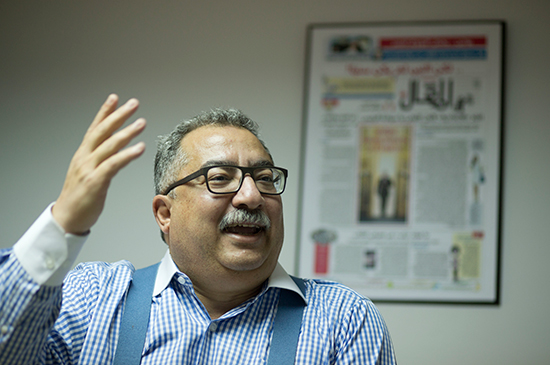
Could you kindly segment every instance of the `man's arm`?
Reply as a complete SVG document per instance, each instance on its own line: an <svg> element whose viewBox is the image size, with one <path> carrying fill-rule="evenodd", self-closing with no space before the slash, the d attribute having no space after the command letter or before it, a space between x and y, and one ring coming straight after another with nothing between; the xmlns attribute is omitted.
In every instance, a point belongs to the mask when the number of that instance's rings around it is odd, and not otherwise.
<svg viewBox="0 0 550 365"><path fill-rule="evenodd" d="M390 335L384 320L375 305L369 300L364 300L356 304L347 318L343 318L341 323L342 337L338 354L335 364L357 364L396 365L396 361L392 341Z"/></svg>
<svg viewBox="0 0 550 365"><path fill-rule="evenodd" d="M0 252L0 364L17 364L30 363L23 360L29 356L33 359L33 363L38 363L38 357L45 345L48 334L58 316L61 305L61 286L41 286L35 282L20 264L15 255L11 254L11 249L7 249Z"/></svg>
<svg viewBox="0 0 550 365"><path fill-rule="evenodd" d="M34 353L38 355L59 313L61 302L61 282L71 266L84 240L79 240L78 236L86 234L97 220L103 208L109 183L118 171L143 153L144 149L143 143L124 149L132 139L141 133L146 125L142 118L117 132L122 125L138 108L138 100L132 99L117 109L118 96L112 94L105 102L94 119L71 162L62 191L51 211L46 211L11 250L2 251L0 258L0 278L5 278L0 286L0 359L7 360L1 364L9 364L17 353Z"/></svg>

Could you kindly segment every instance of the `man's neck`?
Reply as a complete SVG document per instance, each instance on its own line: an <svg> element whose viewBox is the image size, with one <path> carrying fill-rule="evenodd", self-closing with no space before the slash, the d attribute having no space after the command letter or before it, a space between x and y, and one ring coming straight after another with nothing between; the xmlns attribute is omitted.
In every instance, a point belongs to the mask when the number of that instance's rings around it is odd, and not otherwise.
<svg viewBox="0 0 550 365"><path fill-rule="evenodd" d="M217 319L232 309L237 307L246 301L260 293L263 284L260 285L249 290L236 292L237 291L215 290L203 290L198 286L194 284L195 293L206 309L212 319Z"/></svg>
<svg viewBox="0 0 550 365"><path fill-rule="evenodd" d="M269 260L259 267L251 270L235 270L219 265L212 267L208 270L204 270L204 268L197 269L195 265L190 265L193 267L180 267L176 264L179 270L187 275L191 281L194 287L195 293L206 309L212 319L217 319L227 312L257 295L261 292L263 285L273 272L277 264L277 260Z"/></svg>
<svg viewBox="0 0 550 365"><path fill-rule="evenodd" d="M269 277L268 273L253 271L236 272L236 271L227 270L223 275L217 275L210 277L201 276L197 278L187 273L194 287L195 293L206 309L212 319L216 319L232 309L237 307L260 293L265 282Z"/></svg>

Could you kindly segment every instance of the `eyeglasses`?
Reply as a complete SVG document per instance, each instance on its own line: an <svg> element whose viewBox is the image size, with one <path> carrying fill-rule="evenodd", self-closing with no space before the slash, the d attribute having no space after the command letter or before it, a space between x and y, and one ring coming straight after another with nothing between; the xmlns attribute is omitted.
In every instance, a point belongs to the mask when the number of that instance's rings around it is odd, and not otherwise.
<svg viewBox="0 0 550 365"><path fill-rule="evenodd" d="M201 176L204 176L208 190L214 194L227 194L236 193L241 188L244 178L247 174L251 176L255 183L260 193L268 195L278 195L282 194L285 188L288 171L283 168L271 166L251 167L245 167L229 165L216 165L202 168L186 177L171 184L165 191L163 195L167 195L171 190L192 180Z"/></svg>

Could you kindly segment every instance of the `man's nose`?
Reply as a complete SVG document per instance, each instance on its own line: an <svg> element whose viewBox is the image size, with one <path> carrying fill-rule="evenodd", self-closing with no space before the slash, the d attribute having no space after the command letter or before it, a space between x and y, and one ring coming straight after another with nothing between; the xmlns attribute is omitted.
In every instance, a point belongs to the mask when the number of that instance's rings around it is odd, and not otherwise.
<svg viewBox="0 0 550 365"><path fill-rule="evenodd" d="M250 175L245 175L241 187L238 191L233 198L232 202L235 207L244 207L250 209L256 209L260 207L264 202L264 198L258 189L254 180Z"/></svg>

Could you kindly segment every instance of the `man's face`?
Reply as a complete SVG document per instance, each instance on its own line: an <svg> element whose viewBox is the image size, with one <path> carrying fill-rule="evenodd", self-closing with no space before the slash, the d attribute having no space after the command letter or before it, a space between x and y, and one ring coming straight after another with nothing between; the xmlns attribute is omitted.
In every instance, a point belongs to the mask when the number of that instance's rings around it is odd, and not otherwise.
<svg viewBox="0 0 550 365"><path fill-rule="evenodd" d="M252 179L248 174L244 179L241 189L237 193L220 195L212 194L208 190L203 176L175 188L176 197L172 199L168 243L172 257L179 268L193 280L231 273L243 272L254 273L266 278L270 275L276 264L282 246L284 233L283 223L282 202L280 195L261 195ZM181 145L188 157L188 162L180 173L178 179L182 178L206 166L214 164L228 164L242 166L255 166L273 162L258 139L249 130L233 127L206 126L194 130L183 138ZM271 227L267 229L263 227L235 227L220 231L219 224L223 217L236 209L259 210L265 213L271 222Z"/></svg>

